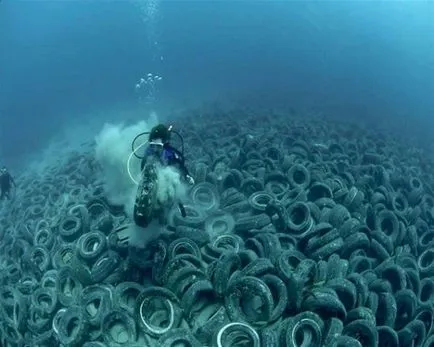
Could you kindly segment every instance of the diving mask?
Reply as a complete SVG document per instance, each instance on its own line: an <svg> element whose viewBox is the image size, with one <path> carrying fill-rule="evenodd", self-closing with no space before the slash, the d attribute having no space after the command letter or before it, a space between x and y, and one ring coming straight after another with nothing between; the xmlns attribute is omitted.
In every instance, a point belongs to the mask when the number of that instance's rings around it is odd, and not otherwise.
<svg viewBox="0 0 434 347"><path fill-rule="evenodd" d="M156 140L149 142L149 145L148 145L151 150L158 153L162 152L164 145L162 141L160 140Z"/></svg>

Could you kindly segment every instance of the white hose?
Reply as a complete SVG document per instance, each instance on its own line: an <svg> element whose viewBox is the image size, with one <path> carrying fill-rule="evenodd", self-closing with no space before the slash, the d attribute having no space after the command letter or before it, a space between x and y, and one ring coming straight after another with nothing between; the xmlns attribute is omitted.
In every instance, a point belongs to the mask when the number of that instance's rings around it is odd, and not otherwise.
<svg viewBox="0 0 434 347"><path fill-rule="evenodd" d="M132 156L136 154L137 150L144 146L148 144L148 141L146 141L133 150L130 154L127 161L127 171L130 178L133 183L137 185L140 183L134 179L131 173L130 166L130 164Z"/></svg>

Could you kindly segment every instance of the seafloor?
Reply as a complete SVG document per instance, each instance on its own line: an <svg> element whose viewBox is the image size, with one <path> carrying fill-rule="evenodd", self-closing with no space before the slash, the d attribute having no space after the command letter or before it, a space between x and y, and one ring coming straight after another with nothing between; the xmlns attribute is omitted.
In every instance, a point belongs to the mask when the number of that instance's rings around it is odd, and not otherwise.
<svg viewBox="0 0 434 347"><path fill-rule="evenodd" d="M285 346L368 347L430 347L434 346L433 323L434 283L434 202L432 166L423 151L390 132L343 119L329 119L320 115L235 109L186 114L177 120L177 128L184 137L188 166L196 181L186 203L187 216L183 219L176 207L172 209L164 233L142 250L120 241L119 234L130 221L120 206L112 206L106 199L92 143L78 152L64 153L61 162L36 175L29 171L16 178L19 184L14 199L4 204L0 227L0 345L15 347L59 346L96 347L112 346L263 347Z"/></svg>

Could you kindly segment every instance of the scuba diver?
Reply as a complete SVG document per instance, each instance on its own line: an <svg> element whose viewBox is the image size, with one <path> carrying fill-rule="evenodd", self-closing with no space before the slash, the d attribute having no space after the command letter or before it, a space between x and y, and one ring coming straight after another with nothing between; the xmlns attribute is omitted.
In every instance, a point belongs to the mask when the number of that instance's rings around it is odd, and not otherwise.
<svg viewBox="0 0 434 347"><path fill-rule="evenodd" d="M163 124L159 124L152 129L149 134L148 145L145 150L145 154L142 158L141 165L142 172L149 156L156 156L160 159L160 163L165 166L174 166L179 170L184 180L190 184L194 185L194 179L190 175L185 165L185 160L183 154L171 145L170 141L172 126L167 127Z"/></svg>
<svg viewBox="0 0 434 347"><path fill-rule="evenodd" d="M0 200L6 199L10 199L10 191L13 184L16 188L16 186L15 182L13 178L10 174L6 167L3 167L0 171L0 187L1 191Z"/></svg>
<svg viewBox="0 0 434 347"><path fill-rule="evenodd" d="M148 163L155 162L165 167L170 166L176 168L180 174L183 181L191 185L195 183L193 178L190 174L185 164L183 140L180 134L173 130L172 126L168 127L162 124L160 124L152 128L150 132L145 132L137 135L132 144L133 153L137 158L141 159L141 180L139 184L134 207L134 220L137 225L144 228L147 227L153 218L154 211L151 211L155 203L156 175L154 166L147 166ZM137 156L134 144L138 137L149 133L148 140L144 145L146 145L143 156ZM180 137L182 145L181 151L172 146L170 143L172 133L176 134ZM185 209L182 203L178 203L178 207L183 217L187 216L186 215Z"/></svg>

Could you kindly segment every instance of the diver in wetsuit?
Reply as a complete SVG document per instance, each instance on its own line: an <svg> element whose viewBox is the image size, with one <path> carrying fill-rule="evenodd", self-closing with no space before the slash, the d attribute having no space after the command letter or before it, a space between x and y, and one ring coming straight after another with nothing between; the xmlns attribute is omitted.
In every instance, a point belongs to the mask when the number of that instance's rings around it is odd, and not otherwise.
<svg viewBox="0 0 434 347"><path fill-rule="evenodd" d="M184 180L190 184L194 184L194 180L188 171L185 165L185 160L182 153L170 144L170 134L171 128L161 124L159 124L150 131L148 140L148 144L141 162L141 169L142 171L149 156L157 156L161 164L165 166L173 166L177 168Z"/></svg>
<svg viewBox="0 0 434 347"><path fill-rule="evenodd" d="M3 167L0 171L0 190L1 188L0 200L6 199L10 199L10 192L12 185L16 186L15 182L13 178L5 167Z"/></svg>
<svg viewBox="0 0 434 347"><path fill-rule="evenodd" d="M171 166L176 168L180 173L182 179L190 185L194 185L194 179L189 173L185 165L185 160L182 152L178 150L170 144L170 138L172 129L162 124L159 124L153 128L149 133L148 144L145 149L143 157L141 159L141 166L142 174L148 160L155 159L163 166ZM150 223L149 218L144 218L142 209L140 200L136 200L135 208L134 220L137 226L145 227ZM177 203L182 216L185 217L186 213L185 209L182 203Z"/></svg>

